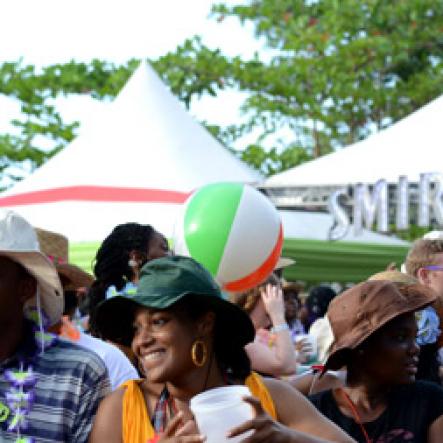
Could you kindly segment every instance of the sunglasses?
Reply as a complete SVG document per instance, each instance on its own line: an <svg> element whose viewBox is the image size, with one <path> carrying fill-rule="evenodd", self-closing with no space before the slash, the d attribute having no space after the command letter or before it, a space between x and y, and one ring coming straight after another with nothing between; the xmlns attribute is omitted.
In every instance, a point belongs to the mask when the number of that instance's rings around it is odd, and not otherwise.
<svg viewBox="0 0 443 443"><path fill-rule="evenodd" d="M443 266L441 265L430 265L422 267L427 270L436 271L443 271Z"/></svg>

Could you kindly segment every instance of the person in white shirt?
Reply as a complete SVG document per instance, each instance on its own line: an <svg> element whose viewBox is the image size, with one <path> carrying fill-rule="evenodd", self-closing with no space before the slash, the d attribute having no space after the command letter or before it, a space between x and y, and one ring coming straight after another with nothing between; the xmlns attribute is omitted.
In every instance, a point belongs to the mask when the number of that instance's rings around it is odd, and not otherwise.
<svg viewBox="0 0 443 443"><path fill-rule="evenodd" d="M129 380L134 380L140 378L139 374L129 360L120 349L113 345L84 333L80 332L80 337L75 343L96 353L103 361L108 370L108 373L111 384L112 390L117 389L120 385Z"/></svg>

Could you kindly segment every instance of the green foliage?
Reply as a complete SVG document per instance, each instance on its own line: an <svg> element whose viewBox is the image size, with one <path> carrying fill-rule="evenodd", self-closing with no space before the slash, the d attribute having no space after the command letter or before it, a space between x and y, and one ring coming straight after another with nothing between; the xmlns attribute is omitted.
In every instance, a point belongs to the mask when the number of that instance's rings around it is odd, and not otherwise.
<svg viewBox="0 0 443 443"><path fill-rule="evenodd" d="M303 148L296 146L291 146L279 153L275 147L267 151L258 145L250 145L245 149L238 153L241 159L260 171L267 176L271 175L298 165L313 158Z"/></svg>
<svg viewBox="0 0 443 443"><path fill-rule="evenodd" d="M248 94L242 108L245 121L222 128L206 123L208 129L229 149L265 174L271 174L332 151L335 147L349 144L368 136L374 130L384 128L443 93L443 0L250 0L236 6L217 5L212 12L222 27L226 15L254 24L255 34L263 40L269 50L246 60L238 57L228 58L220 50L207 48L198 36L188 39L174 51L152 62L156 70L189 109L192 100L205 94L216 95L222 90L233 89ZM88 94L98 99L113 98L121 88L137 65L137 59L120 66L100 60L93 60L89 63L72 62L45 67L38 70L19 61L0 65L0 93L17 100L25 117L13 122L15 133L0 135L0 175L11 165L36 168L75 137L78 122L64 122L50 100L68 94ZM234 151L242 137L251 133L258 134L255 142L240 151ZM282 128L289 129L294 139L270 142L270 137ZM50 149L42 147L42 135L53 141Z"/></svg>
<svg viewBox="0 0 443 443"><path fill-rule="evenodd" d="M424 237L422 236L431 230L433 228L425 227L421 227L417 225L411 224L408 230L404 230L400 231L396 229L395 225L391 225L389 232L402 239L411 242L415 240Z"/></svg>
<svg viewBox="0 0 443 443"><path fill-rule="evenodd" d="M226 75L229 70L229 61L222 55L220 49L212 50L204 46L199 37L194 37L193 39L189 39L179 46L174 53L167 54L152 64L169 85L173 93L189 108L192 98L197 97L201 97L205 93L216 97L218 91L230 85L228 76Z"/></svg>
<svg viewBox="0 0 443 443"><path fill-rule="evenodd" d="M186 52L181 48L166 57L173 61L175 71L194 67L192 75L200 80L207 79L207 86L220 88L232 87L249 94L242 108L249 121L216 131L219 139L229 146L250 131L260 131L257 141L240 154L241 158L266 174L271 174L365 138L375 130L383 129L443 93L443 14L443 0L393 0L388 2L379 0L250 0L238 6L217 5L212 12L220 23L227 15L254 24L256 36L263 39L269 51L245 61L238 57L229 59L203 46L199 39L187 41ZM269 135L275 134L280 128L289 128L295 136L283 146L264 147ZM204 91L204 81L195 83L199 92Z"/></svg>
<svg viewBox="0 0 443 443"><path fill-rule="evenodd" d="M11 122L17 130L15 134L6 134L0 135L0 173L3 178L7 177L13 180L17 178L6 171L11 166L21 167L31 170L39 166L65 146L76 135L75 131L78 127L78 122L65 123L54 107L49 104L50 100L61 94L90 94L94 97L101 99L114 96L126 81L138 62L134 60L129 61L126 65L117 67L112 64L94 59L90 64L72 62L65 64L59 64L47 67L38 72L34 66L24 66L21 61L6 63L0 66L0 93L18 100L24 117ZM52 143L49 149L41 148L42 136L47 137Z"/></svg>
<svg viewBox="0 0 443 443"><path fill-rule="evenodd" d="M443 0L437 0L316 0L252 0L243 5L228 7L220 4L213 11L221 17L231 15L254 24L256 35L264 38L274 55L269 62L260 61L257 56L253 61L240 62L235 75L241 87L252 92L244 108L262 117L267 125L286 124L308 143L314 157L324 154L334 147L349 144L368 136L373 130L383 128L423 105L443 92L442 56L443 52Z"/></svg>

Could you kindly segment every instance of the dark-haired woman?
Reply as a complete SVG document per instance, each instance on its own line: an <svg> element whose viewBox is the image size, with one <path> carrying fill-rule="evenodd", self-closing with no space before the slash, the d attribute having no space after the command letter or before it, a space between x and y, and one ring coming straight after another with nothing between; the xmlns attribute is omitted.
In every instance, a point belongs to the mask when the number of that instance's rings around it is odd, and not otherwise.
<svg viewBox="0 0 443 443"><path fill-rule="evenodd" d="M192 259L183 257L167 257L152 261L143 268L136 297L131 300L117 297L104 303L118 305L120 310L130 310L133 314L132 322L125 326L134 330L133 350L146 371L146 379L125 384L123 388L106 398L101 404L90 439L91 443L101 442L114 443L180 442L195 443L204 441L204 437L198 433L189 406L190 399L197 394L210 389L232 384L246 385L253 395L246 400L254 409L256 417L228 433L226 441L249 430L253 433L248 439L248 443L263 442L353 442L349 437L317 412L299 393L284 382L262 378L251 372L249 361L243 347L254 338L254 328L246 313L223 298L219 289L208 272Z"/></svg>
<svg viewBox="0 0 443 443"><path fill-rule="evenodd" d="M95 311L96 306L104 300L119 295L131 297L135 295L140 269L147 261L170 254L167 241L163 235L155 230L152 226L135 223L127 223L116 226L113 230L103 241L95 256L94 272L95 280L88 294L87 301L87 310L90 316L89 327L91 333L101 339L115 343L124 349L130 346L130 338L119 327L119 313L115 312L114 324L110 327L103 326Z"/></svg>
<svg viewBox="0 0 443 443"><path fill-rule="evenodd" d="M408 285L400 286L388 281L381 280L362 283L353 287L334 299L329 306L328 315L335 339L324 370L347 368L346 386L322 392L310 398L317 408L359 442L366 443L436 443L442 441L443 429L443 389L432 382L416 381L419 348L417 344L417 325L415 313L429 305L435 300L435 294L429 289L421 285Z"/></svg>
<svg viewBox="0 0 443 443"><path fill-rule="evenodd" d="M440 319L437 312L441 312L443 308L443 302L438 296L437 299L432 305L417 313L416 316L418 330L417 343L420 349L416 380L423 380L433 382L441 386L441 380L439 375L440 361L438 353L441 341ZM367 280L387 280L391 281L399 287L403 286L419 284L420 282L414 277L396 270L388 270L373 275Z"/></svg>

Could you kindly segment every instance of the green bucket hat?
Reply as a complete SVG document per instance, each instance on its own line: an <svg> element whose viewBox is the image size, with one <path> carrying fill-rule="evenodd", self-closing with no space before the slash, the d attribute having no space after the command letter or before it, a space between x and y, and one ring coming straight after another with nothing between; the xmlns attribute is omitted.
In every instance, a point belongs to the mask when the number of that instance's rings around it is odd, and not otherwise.
<svg viewBox="0 0 443 443"><path fill-rule="evenodd" d="M141 269L139 284L137 289L137 293L133 300L147 307L161 309L167 308L175 303L185 296L191 294L218 299L222 299L223 297L220 289L208 271L192 258L179 256L172 256L150 261Z"/></svg>
<svg viewBox="0 0 443 443"><path fill-rule="evenodd" d="M212 307L218 320L218 324L226 325L226 340L235 340L244 346L255 339L255 329L247 313L237 306L225 299L219 287L210 274L203 266L190 257L178 256L168 256L147 262L142 268L136 295L130 298L117 296L104 301L97 309L97 320L104 325L107 321L108 313L120 311L122 318L128 319L128 309L132 312L137 305L148 308L161 309L167 309L185 297L189 296L202 298ZM132 327L132 318L128 327Z"/></svg>

